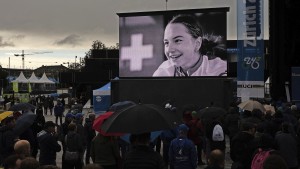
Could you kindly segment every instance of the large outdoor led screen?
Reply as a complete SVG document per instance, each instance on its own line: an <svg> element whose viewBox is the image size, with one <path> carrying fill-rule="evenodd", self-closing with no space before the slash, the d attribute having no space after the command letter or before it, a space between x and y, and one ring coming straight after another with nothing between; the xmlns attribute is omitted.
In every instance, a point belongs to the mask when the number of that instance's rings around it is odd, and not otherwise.
<svg viewBox="0 0 300 169"><path fill-rule="evenodd" d="M226 31L227 23L226 15L230 8L211 8L207 9L200 9L164 11L129 13L119 13L119 42L120 47L119 74L120 77L168 77L191 76L226 76L227 74Z"/></svg>

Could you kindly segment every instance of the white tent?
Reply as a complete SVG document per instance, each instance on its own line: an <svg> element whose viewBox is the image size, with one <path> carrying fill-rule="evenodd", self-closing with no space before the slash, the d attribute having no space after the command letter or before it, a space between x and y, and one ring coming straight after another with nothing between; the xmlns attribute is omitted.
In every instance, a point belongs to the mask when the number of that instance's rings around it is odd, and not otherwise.
<svg viewBox="0 0 300 169"><path fill-rule="evenodd" d="M14 80L10 82L26 83L29 83L28 79L24 76L23 72L21 71L20 75Z"/></svg>
<svg viewBox="0 0 300 169"><path fill-rule="evenodd" d="M39 83L43 83L48 84L46 83L50 84L54 84L55 82L52 81L48 79L48 78L45 73L44 73L42 77L39 79Z"/></svg>
<svg viewBox="0 0 300 169"><path fill-rule="evenodd" d="M32 72L32 74L30 78L27 80L31 83L40 83L39 79L37 78L34 72Z"/></svg>

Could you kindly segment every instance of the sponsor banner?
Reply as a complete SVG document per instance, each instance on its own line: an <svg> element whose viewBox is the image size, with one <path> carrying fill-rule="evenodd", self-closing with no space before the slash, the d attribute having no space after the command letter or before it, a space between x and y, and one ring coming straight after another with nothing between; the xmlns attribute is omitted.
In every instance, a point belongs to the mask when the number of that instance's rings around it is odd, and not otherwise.
<svg viewBox="0 0 300 169"><path fill-rule="evenodd" d="M300 67L292 67L291 70L291 86L292 96L292 100L295 101L300 102Z"/></svg>
<svg viewBox="0 0 300 169"><path fill-rule="evenodd" d="M237 87L237 97L247 97L264 98L264 56L263 23L263 4L262 0L245 0L243 1L237 1L237 39L238 56L237 67L237 80L239 85ZM251 87L246 87L249 85L255 85Z"/></svg>
<svg viewBox="0 0 300 169"><path fill-rule="evenodd" d="M238 97L247 98L252 97L259 98L263 98L264 96L264 82L262 81L238 81L237 84L237 93L240 93L240 96Z"/></svg>

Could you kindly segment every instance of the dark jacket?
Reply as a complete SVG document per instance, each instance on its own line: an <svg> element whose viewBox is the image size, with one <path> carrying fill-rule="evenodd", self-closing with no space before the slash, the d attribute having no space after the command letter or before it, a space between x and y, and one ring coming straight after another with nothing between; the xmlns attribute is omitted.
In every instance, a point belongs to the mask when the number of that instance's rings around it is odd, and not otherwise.
<svg viewBox="0 0 300 169"><path fill-rule="evenodd" d="M154 151L149 146L139 145L138 146L134 146L126 155L124 159L124 162L123 169L167 169L167 167L164 163L163 159L159 153Z"/></svg>
<svg viewBox="0 0 300 169"><path fill-rule="evenodd" d="M234 163L240 163L244 166L241 167L244 169L250 169L251 165L252 158L254 153L258 146L258 143L255 141L254 136L246 132L242 131L241 131L235 135L232 139L230 145L230 156Z"/></svg>
<svg viewBox="0 0 300 169"><path fill-rule="evenodd" d="M17 138L17 137L14 133L12 129L6 126L2 126L0 129L1 139L0 144L1 142L0 149L0 161L4 159L10 155L14 153L14 144Z"/></svg>
<svg viewBox="0 0 300 169"><path fill-rule="evenodd" d="M56 138L51 133L47 132L44 130L40 131L37 136L38 137L38 141L40 148L40 155L39 159L40 165L56 165L56 152L57 152L61 151L61 147L58 143Z"/></svg>
<svg viewBox="0 0 300 169"><path fill-rule="evenodd" d="M64 111L64 106L60 103L56 105L55 104L54 111L55 116L62 116Z"/></svg>
<svg viewBox="0 0 300 169"><path fill-rule="evenodd" d="M96 133L94 129L93 128L93 122L88 118L86 118L84 126L84 129L86 138L87 144L90 144L92 140L96 135Z"/></svg>
<svg viewBox="0 0 300 169"><path fill-rule="evenodd" d="M69 131L68 134L67 133L65 140L66 138L65 144L66 148L70 151L72 152L76 152L83 153L84 148L81 137L80 136L78 133L71 131Z"/></svg>

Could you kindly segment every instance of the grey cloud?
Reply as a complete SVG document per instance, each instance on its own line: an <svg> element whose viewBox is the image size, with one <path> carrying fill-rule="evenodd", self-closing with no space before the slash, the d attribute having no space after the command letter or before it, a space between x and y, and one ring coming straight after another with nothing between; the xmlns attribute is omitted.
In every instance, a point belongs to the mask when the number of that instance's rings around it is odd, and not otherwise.
<svg viewBox="0 0 300 169"><path fill-rule="evenodd" d="M62 39L55 42L54 44L57 45L66 45L75 46L80 45L80 41L82 40L79 35L73 34L70 35Z"/></svg>
<svg viewBox="0 0 300 169"><path fill-rule="evenodd" d="M0 47L12 47L16 45L12 42L8 41L4 41L3 39L4 38L0 36Z"/></svg>

